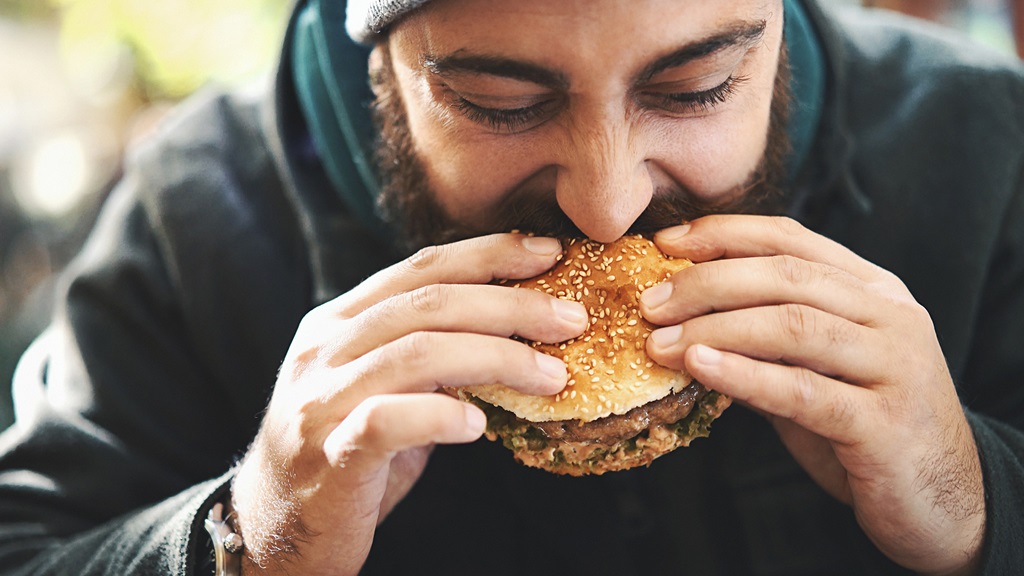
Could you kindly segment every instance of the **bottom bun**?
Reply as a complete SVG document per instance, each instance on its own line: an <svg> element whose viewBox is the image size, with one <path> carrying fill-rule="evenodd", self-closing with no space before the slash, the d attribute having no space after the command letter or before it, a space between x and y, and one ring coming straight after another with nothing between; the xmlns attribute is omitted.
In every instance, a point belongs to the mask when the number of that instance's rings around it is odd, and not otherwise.
<svg viewBox="0 0 1024 576"><path fill-rule="evenodd" d="M694 382L679 395L688 394L690 408L687 414L674 422L652 424L636 433L623 437L587 437L572 430L565 434L554 434L539 427L550 423L536 423L518 418L515 414L463 392L459 395L483 409L488 417L487 436L490 440L501 440L520 463L558 474L580 476L622 470L649 465L653 460L678 448L688 446L694 438L707 437L710 433L710 426L732 402L730 398L717 392L708 390L698 383ZM589 423L569 422L565 426L584 428L601 424L604 418Z"/></svg>

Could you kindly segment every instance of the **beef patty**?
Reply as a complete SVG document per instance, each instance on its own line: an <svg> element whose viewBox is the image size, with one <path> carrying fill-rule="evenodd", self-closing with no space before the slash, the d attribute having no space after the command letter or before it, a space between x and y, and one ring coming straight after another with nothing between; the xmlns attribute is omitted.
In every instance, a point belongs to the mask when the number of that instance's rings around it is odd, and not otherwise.
<svg viewBox="0 0 1024 576"><path fill-rule="evenodd" d="M659 400L640 406L620 415L612 415L589 422L585 424L576 420L566 420L543 422L530 422L519 418L517 423L539 429L548 438L574 442L600 441L610 443L634 437L654 424L669 424L674 423L686 417L697 403L707 394L707 388L695 381L679 392L669 395Z"/></svg>

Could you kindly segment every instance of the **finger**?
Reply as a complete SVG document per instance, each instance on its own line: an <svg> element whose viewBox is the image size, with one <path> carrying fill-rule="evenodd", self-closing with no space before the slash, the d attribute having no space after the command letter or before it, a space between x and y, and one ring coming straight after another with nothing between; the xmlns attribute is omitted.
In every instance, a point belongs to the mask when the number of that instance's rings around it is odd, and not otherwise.
<svg viewBox="0 0 1024 576"><path fill-rule="evenodd" d="M487 419L479 408L445 395L425 393L421 394L378 395L364 400L329 434L323 445L328 461L336 467L375 469L390 460L394 454L408 449L435 444L468 443L478 439L484 431Z"/></svg>
<svg viewBox="0 0 1024 576"><path fill-rule="evenodd" d="M655 330L648 339L647 352L657 362L672 368L683 368L684 354L694 344L703 344L759 360L800 366L833 378L855 383L874 381L883 377L883 370L888 369L880 360L887 357L888 352L873 330L805 305L786 304L745 309L702 316L682 324Z"/></svg>
<svg viewBox="0 0 1024 576"><path fill-rule="evenodd" d="M343 414L354 408L347 399L360 399L379 394L433 392L442 386L457 387L479 384L500 383L527 394L550 395L563 389L569 376L563 360L535 351L526 344L505 338L459 333L417 332L387 344L345 366L347 377L333 393L341 402L333 408Z"/></svg>
<svg viewBox="0 0 1024 576"><path fill-rule="evenodd" d="M427 331L467 332L505 337L518 336L531 340L550 343L563 341L580 335L590 322L586 310L580 303L561 300L538 291L493 285L448 285L434 284L389 298L371 307L351 320L334 323L333 334L323 334L337 350L332 360L333 365L341 365L389 342L414 332Z"/></svg>
<svg viewBox="0 0 1024 576"><path fill-rule="evenodd" d="M851 274L831 266L786 255L766 257L718 260L701 263L675 273L669 280L644 291L640 297L641 314L652 323L664 325L682 322L708 313L787 303L803 304L842 317L859 324L872 325L879 316L879 301L877 292L866 288L865 283Z"/></svg>
<svg viewBox="0 0 1024 576"><path fill-rule="evenodd" d="M686 368L693 377L708 387L723 393L744 404L781 418L791 420L809 431L839 443L852 444L864 436L866 410L859 408L868 405L870 392L864 389L827 378L806 368L769 363L698 344L689 348L685 353Z"/></svg>
<svg viewBox="0 0 1024 576"><path fill-rule="evenodd" d="M551 238L531 237L520 234L496 234L443 245L424 248L411 257L372 276L352 290L330 302L326 308L334 314L350 317L391 296L433 284L485 284L495 279L518 279L536 276L554 265L562 251L560 241Z"/></svg>
<svg viewBox="0 0 1024 576"><path fill-rule="evenodd" d="M746 215L713 215L700 218L685 225L664 230L655 235L655 241L660 248L669 255L686 257L696 262L703 262L723 258L737 258L788 254L806 260L832 266L844 270L865 281L875 281L891 279L892 275L875 265L865 260L840 244L811 231L790 218Z"/></svg>

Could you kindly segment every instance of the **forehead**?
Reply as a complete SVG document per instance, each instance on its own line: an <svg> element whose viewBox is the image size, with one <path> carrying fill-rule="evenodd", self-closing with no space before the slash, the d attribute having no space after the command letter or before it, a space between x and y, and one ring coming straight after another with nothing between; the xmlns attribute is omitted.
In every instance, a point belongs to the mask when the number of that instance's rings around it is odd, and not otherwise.
<svg viewBox="0 0 1024 576"><path fill-rule="evenodd" d="M782 0L433 0L394 25L391 38L406 48L419 52L452 53L462 50L489 52L541 62L575 55L585 59L592 55L604 58L616 52L624 58L635 52L647 52L707 38L752 22L782 20Z"/></svg>

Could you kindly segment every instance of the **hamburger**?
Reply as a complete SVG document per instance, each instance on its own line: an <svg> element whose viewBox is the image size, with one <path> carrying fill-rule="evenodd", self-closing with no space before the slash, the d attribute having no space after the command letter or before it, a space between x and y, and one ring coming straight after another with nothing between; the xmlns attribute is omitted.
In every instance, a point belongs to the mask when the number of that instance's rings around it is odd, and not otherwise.
<svg viewBox="0 0 1024 576"><path fill-rule="evenodd" d="M692 265L691 261L665 256L649 238L630 235L608 245L581 239L563 240L563 256L551 271L513 286L542 291L562 299L580 301L590 314L590 325L580 337L556 344L528 342L536 349L564 360L570 373L567 385L558 395L529 396L499 384L476 385L455 391L462 399L478 405L487 415L487 438L501 441L522 464L561 474L580 476L649 465L655 458L689 444L694 438L708 436L711 423L731 404L730 398L705 388L686 373L659 365L646 355L646 340L655 327L639 313L639 295L646 289L669 278L674 273Z"/></svg>

